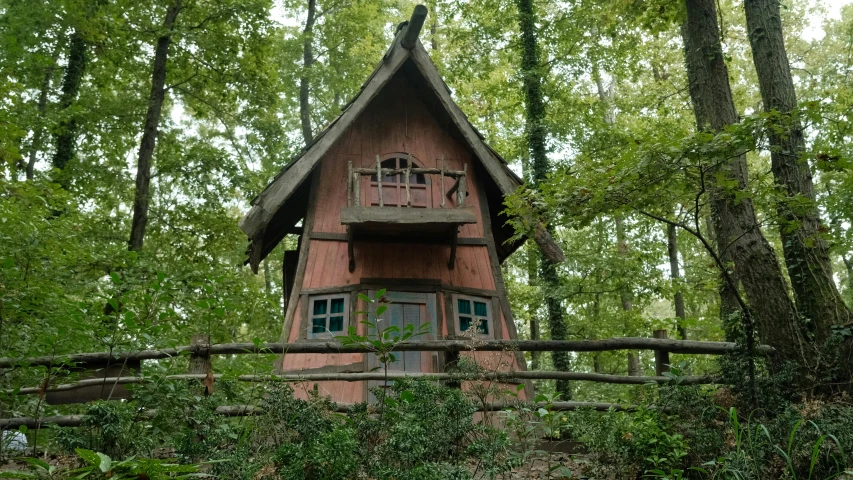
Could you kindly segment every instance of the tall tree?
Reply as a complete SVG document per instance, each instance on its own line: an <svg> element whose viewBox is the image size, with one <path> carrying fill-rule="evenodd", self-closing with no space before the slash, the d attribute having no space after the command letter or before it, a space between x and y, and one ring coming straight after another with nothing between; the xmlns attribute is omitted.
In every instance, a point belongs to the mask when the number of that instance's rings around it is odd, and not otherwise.
<svg viewBox="0 0 853 480"><path fill-rule="evenodd" d="M780 233L785 261L799 312L814 325L817 340L825 340L831 333L831 325L844 325L853 320L853 316L843 301L833 279L828 246L822 235L823 230L817 205L810 167L804 155L805 143L802 125L796 117L797 99L785 45L780 12L779 0L746 0L744 5L753 59L758 78L763 106L766 112L782 113L783 128L770 126L769 137L772 172L779 189L784 197L777 202L777 210L781 219Z"/></svg>
<svg viewBox="0 0 853 480"><path fill-rule="evenodd" d="M518 13L522 44L522 56L521 67L525 98L526 122L525 126L529 152L532 160L534 185L538 185L546 180L549 170L546 146L545 111L542 90L542 79L540 70L538 46L536 32L536 14L534 10L533 0L517 0ZM555 291L559 285L556 265L545 256L540 255L540 284L546 291L546 303L549 327L552 340L566 340L567 331L563 316L563 308ZM552 352L554 367L559 371L569 371L569 352ZM556 384L556 391L565 400L571 399L572 392L568 381L558 380ZM549 233L553 236L553 226L548 225Z"/></svg>
<svg viewBox="0 0 853 480"><path fill-rule="evenodd" d="M675 288L674 301L675 312L676 316L679 320L677 326L679 337L683 340L687 340L687 333L685 323L686 316L684 299L680 284L680 274L678 254L678 250L677 231L675 225L667 224L667 248L670 267L670 277Z"/></svg>
<svg viewBox="0 0 853 480"><path fill-rule="evenodd" d="M310 71L311 67L314 62L313 47L313 32L316 16L316 0L308 0L308 7L307 16L302 38L303 46L303 69L300 78L299 100L301 128L303 139L306 145L310 145L313 141L313 135L311 123L310 92Z"/></svg>
<svg viewBox="0 0 853 480"><path fill-rule="evenodd" d="M38 152L42 149L44 130L44 126L40 123L44 121L47 109L47 101L53 75L54 66L52 65L45 68L45 72L40 90L37 108L38 114L38 121L34 126L33 138L29 150L29 156L26 168L26 176L27 180L32 180L34 176L35 166Z"/></svg>
<svg viewBox="0 0 853 480"><path fill-rule="evenodd" d="M793 360L802 359L801 334L796 310L788 294L788 288L772 248L760 230L752 200L746 193L749 187L745 154L741 151L716 153L699 181L707 182L715 222L718 251L730 253L756 322L758 332L763 341L777 348L784 358ZM738 121L721 44L714 0L686 0L687 17L682 29L690 95L698 129L707 132L719 132Z"/></svg>
<svg viewBox="0 0 853 480"><path fill-rule="evenodd" d="M65 72L63 78L59 106L61 112L67 112L78 97L87 61L87 44L80 31L76 31L70 36ZM77 134L77 120L75 115L66 113L60 122L55 135L56 147L52 161L53 167L63 171L73 157ZM67 181L67 176L63 175L63 182Z"/></svg>
<svg viewBox="0 0 853 480"><path fill-rule="evenodd" d="M142 249L148 220L148 212L150 204L151 163L153 158L161 116L162 108L166 93L165 83L166 79L168 55L176 19L182 8L182 0L175 0L167 9L162 28L163 33L157 40L151 78L151 87L138 158L136 180L136 187L133 206L133 216L129 241L129 250L137 251Z"/></svg>

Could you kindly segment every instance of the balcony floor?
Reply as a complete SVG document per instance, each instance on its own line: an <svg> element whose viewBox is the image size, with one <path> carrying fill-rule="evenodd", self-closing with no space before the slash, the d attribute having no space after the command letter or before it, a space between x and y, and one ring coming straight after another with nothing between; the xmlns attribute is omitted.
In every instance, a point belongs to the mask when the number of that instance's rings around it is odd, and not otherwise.
<svg viewBox="0 0 853 480"><path fill-rule="evenodd" d="M372 237L400 237L401 241L419 239L426 242L447 241L455 234L459 225L477 223L476 211L471 207L435 209L396 207L374 207L350 207L341 209L341 223L348 226L357 239L366 239Z"/></svg>

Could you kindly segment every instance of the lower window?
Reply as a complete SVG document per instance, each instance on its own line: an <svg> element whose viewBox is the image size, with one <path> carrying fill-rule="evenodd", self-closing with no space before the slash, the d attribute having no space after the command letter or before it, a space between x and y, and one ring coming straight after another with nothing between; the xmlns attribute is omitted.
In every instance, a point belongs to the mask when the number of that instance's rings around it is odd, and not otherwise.
<svg viewBox="0 0 853 480"><path fill-rule="evenodd" d="M309 313L310 323L308 327L308 338L331 338L335 336L344 334L348 326L349 314L349 300L347 295L323 295L323 296L310 296Z"/></svg>
<svg viewBox="0 0 853 480"><path fill-rule="evenodd" d="M491 306L491 299L471 296L454 294L453 299L458 334L463 334L473 332L480 337L484 337L493 338L493 316Z"/></svg>

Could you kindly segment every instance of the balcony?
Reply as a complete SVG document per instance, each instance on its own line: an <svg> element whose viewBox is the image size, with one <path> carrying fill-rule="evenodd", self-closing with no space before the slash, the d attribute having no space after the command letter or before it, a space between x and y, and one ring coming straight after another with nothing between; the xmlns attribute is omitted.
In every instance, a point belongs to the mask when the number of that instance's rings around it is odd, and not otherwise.
<svg viewBox="0 0 853 480"><path fill-rule="evenodd" d="M347 227L349 248L349 270L354 271L353 242L358 241L371 241L429 243L447 243L452 247L448 267L454 268L458 230L459 225L477 223L477 217L474 209L465 205L467 194L467 164L459 171L446 169L442 160L442 168L420 168L414 166L410 159L400 159L395 168L385 168L377 156L376 168L354 168L351 161L348 166L347 205L341 212L341 223ZM439 208L424 208L426 203L423 199L431 194L430 187L425 179L428 175L437 177L441 191L441 203ZM371 177L370 202L363 202L361 188L363 175ZM454 184L445 191L445 176L455 180ZM455 206L448 208L446 200L452 198L455 193Z"/></svg>

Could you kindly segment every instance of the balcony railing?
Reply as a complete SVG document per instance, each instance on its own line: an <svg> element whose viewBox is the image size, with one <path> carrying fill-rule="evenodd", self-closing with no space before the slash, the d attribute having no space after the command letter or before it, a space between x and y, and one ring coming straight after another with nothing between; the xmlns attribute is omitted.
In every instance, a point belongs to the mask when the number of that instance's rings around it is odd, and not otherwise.
<svg viewBox="0 0 853 480"><path fill-rule="evenodd" d="M349 260L349 268L351 272L355 270L354 245L355 240L382 241L390 239L396 242L429 243L445 243L450 245L449 269L454 269L460 225L478 223L475 209L466 206L467 188L467 163L461 171L447 169L443 157L440 162L441 168L414 168L409 156L406 168L383 168L378 155L375 168L354 168L352 162L348 162L347 207L341 210L341 223L347 227ZM412 175L437 175L441 191L440 208L412 208ZM376 197L375 206L368 206L362 200L361 184L363 176L375 176ZM383 176L403 176L403 182L394 182L395 197L391 202L395 207L387 206L383 193ZM445 177L455 179L455 183L446 191ZM454 208L446 208L448 199L452 199L455 193ZM401 183L405 193L405 201L400 196ZM426 190L426 198L432 197L429 186ZM416 187L424 187L419 181Z"/></svg>
<svg viewBox="0 0 853 480"><path fill-rule="evenodd" d="M410 157L406 168L382 168L380 158L377 154L375 168L363 168L353 167L352 162L348 162L347 207L357 207L362 205L361 190L361 176L375 176L379 207L385 207L383 195L383 176L403 175L406 198L405 203L406 207L412 208L411 181L411 175L438 175L441 192L441 201L440 208L446 208L446 200L456 194L455 208L464 208L467 195L467 163L463 164L463 171L447 169L443 158L441 160L441 168L413 168ZM445 191L445 176L456 180L449 190Z"/></svg>

